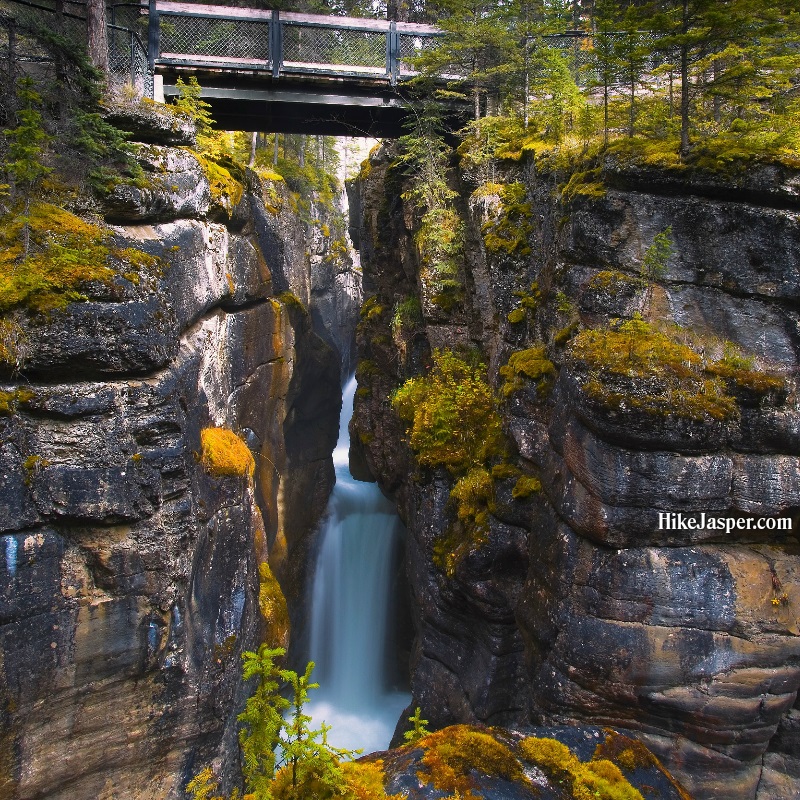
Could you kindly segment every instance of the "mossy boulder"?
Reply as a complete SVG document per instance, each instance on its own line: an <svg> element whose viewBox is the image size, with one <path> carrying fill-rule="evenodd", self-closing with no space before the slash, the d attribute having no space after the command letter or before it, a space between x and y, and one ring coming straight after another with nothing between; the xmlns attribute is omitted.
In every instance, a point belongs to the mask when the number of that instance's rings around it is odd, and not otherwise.
<svg viewBox="0 0 800 800"><path fill-rule="evenodd" d="M386 792L405 795L409 800L437 800L456 797L466 800L600 800L689 800L690 796L664 769L656 757L640 742L616 731L592 727L560 727L521 731L470 725L454 725L428 735L416 742L381 754L386 780Z"/></svg>

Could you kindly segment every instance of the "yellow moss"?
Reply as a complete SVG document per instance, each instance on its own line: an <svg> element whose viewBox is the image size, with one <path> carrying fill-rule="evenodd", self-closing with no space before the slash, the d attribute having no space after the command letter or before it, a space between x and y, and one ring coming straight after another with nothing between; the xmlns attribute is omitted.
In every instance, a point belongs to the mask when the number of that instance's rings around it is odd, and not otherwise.
<svg viewBox="0 0 800 800"><path fill-rule="evenodd" d="M568 182L564 187L562 193L563 198L569 200L579 197L587 197L593 199L599 199L605 197L606 193L606 189L601 177L602 171L599 167L582 172L574 172L571 176Z"/></svg>
<svg viewBox="0 0 800 800"><path fill-rule="evenodd" d="M232 431L224 428L210 427L201 430L201 455L200 460L205 469L213 476L236 476L253 478L255 469L254 459L246 443Z"/></svg>
<svg viewBox="0 0 800 800"><path fill-rule="evenodd" d="M438 790L452 794L458 792L462 800L477 800L477 796L471 791L474 786L471 771L490 777L499 777L513 782L527 783L521 764L509 747L498 741L491 735L464 725L454 725L424 737L412 746L424 750L422 761L424 768L417 773L419 779L434 786Z"/></svg>
<svg viewBox="0 0 800 800"><path fill-rule="evenodd" d="M526 310L521 307L517 307L507 314L508 323L517 324L522 322L526 320L527 316Z"/></svg>
<svg viewBox="0 0 800 800"><path fill-rule="evenodd" d="M508 397L515 392L524 388L526 380L536 384L537 393L541 396L547 393L552 386L556 373L555 365L546 357L546 349L544 343L530 348L512 353L507 364L500 368L499 373L505 380L501 390L504 397Z"/></svg>
<svg viewBox="0 0 800 800"><path fill-rule="evenodd" d="M732 417L737 413L736 401L725 392L725 387L719 379L708 375L707 366L702 357L688 346L675 341L639 318L616 324L607 330L590 330L581 332L572 342L570 352L572 358L588 367L589 375L583 380L581 388L585 395L607 407L616 409L628 407L663 416L674 415L700 421L709 419L724 420Z"/></svg>
<svg viewBox="0 0 800 800"><path fill-rule="evenodd" d="M403 794L387 795L385 789L385 778L382 759L377 759L373 761L356 761L346 762L341 765L346 788L344 796L345 800L402 800Z"/></svg>
<svg viewBox="0 0 800 800"><path fill-rule="evenodd" d="M534 763L553 779L569 785L574 800L644 800L642 794L630 784L617 766L608 760L596 759L583 763L562 743L550 738L528 737L521 742L520 747L524 757Z"/></svg>
<svg viewBox="0 0 800 800"><path fill-rule="evenodd" d="M287 604L280 585L270 569L269 565L266 561L259 564L259 594L258 601L261 614L268 626L267 642L272 647L287 646L289 631L289 618Z"/></svg>
<svg viewBox="0 0 800 800"><path fill-rule="evenodd" d="M278 298L284 306L296 308L300 310L305 314L308 313L306 308L302 301L292 292L287 291L279 294Z"/></svg>
<svg viewBox="0 0 800 800"><path fill-rule="evenodd" d="M266 168L260 168L256 170L259 177L266 181L275 182L284 182L284 177L278 173L273 170Z"/></svg>
<svg viewBox="0 0 800 800"><path fill-rule="evenodd" d="M385 308L378 300L377 296L373 296L365 300L360 309L360 316L362 320L373 320L383 315Z"/></svg>
<svg viewBox="0 0 800 800"><path fill-rule="evenodd" d="M540 492L542 488L540 480L534 477L522 475L518 478L512 491L512 499L524 499L528 497L532 494Z"/></svg>
<svg viewBox="0 0 800 800"><path fill-rule="evenodd" d="M481 228L485 247L489 253L504 253L510 256L524 256L530 254L531 250L527 240L533 231L532 216L532 206L527 202L525 184L517 182L502 186L498 192L500 199L500 208L496 219L487 221Z"/></svg>
<svg viewBox="0 0 800 800"><path fill-rule="evenodd" d="M232 176L231 172L225 167L216 162L193 151L192 155L197 159L209 184L212 199L225 205L229 204L231 208L235 207L241 200L244 190L242 183Z"/></svg>
<svg viewBox="0 0 800 800"><path fill-rule="evenodd" d="M118 261L122 270L127 266L134 268L125 270L127 279L140 269L154 267L160 259L134 248L113 248L109 246L110 231L82 219L59 207L44 202L33 202L26 218L19 207L0 218L0 314L17 306L25 306L37 312L45 312L64 307L67 303L87 299L80 289L91 281L110 285L117 272L111 266ZM24 241L26 221L29 235L29 251L25 254Z"/></svg>
<svg viewBox="0 0 800 800"><path fill-rule="evenodd" d="M16 412L20 404L24 404L35 398L35 393L29 389L23 388L18 388L10 391L0 390L0 415L10 416Z"/></svg>

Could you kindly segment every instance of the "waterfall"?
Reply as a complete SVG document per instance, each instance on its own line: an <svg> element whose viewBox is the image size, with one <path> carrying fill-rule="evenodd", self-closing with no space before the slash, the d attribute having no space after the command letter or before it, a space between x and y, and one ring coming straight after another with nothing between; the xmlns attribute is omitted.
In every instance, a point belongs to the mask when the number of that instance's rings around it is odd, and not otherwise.
<svg viewBox="0 0 800 800"><path fill-rule="evenodd" d="M352 412L356 383L353 377L345 387L339 437L334 454L336 482L330 498L314 574L311 604L310 658L317 664L313 679L321 685L313 694L308 710L317 728L322 721L331 726L328 740L336 746L370 752L387 748L400 714L410 701L408 694L392 690L387 679L387 665L391 663L393 639L389 624L392 578L397 565L392 563L402 526L394 508L375 484L356 481L350 474L348 464L349 438L348 425Z"/></svg>

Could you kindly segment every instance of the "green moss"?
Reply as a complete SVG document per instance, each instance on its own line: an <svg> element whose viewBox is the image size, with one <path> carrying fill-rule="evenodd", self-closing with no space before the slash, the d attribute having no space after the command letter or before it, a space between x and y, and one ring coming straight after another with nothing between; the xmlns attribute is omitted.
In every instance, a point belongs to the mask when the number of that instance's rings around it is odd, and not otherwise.
<svg viewBox="0 0 800 800"><path fill-rule="evenodd" d="M412 746L423 750L422 764L425 768L418 772L418 778L438 790L468 800L477 800L478 796L471 791L475 787L469 773L473 771L485 776L502 778L516 783L528 784L520 763L510 748L487 733L462 725L455 725L424 737Z"/></svg>
<svg viewBox="0 0 800 800"><path fill-rule="evenodd" d="M584 171L577 171L572 173L569 180L562 190L562 198L566 200L572 200L578 197L585 197L591 199L600 199L606 196L606 187L602 179L602 168L594 168Z"/></svg>
<svg viewBox="0 0 800 800"><path fill-rule="evenodd" d="M286 290L278 295L278 299L284 306L297 309L303 312L303 314L308 314L308 310L301 300L293 293Z"/></svg>
<svg viewBox="0 0 800 800"><path fill-rule="evenodd" d="M503 253L509 256L527 256L531 251L528 240L534 229L532 222L532 206L528 203L524 184L516 182L504 185L499 189L500 208L496 218L483 224L481 230L486 251L493 254Z"/></svg>
<svg viewBox="0 0 800 800"><path fill-rule="evenodd" d="M512 353L507 364L500 368L499 373L505 380L500 392L504 397L508 397L512 394L523 389L528 381L535 383L539 397L548 393L552 387L556 374L555 366L546 356L546 349L544 343L528 349Z"/></svg>
<svg viewBox="0 0 800 800"><path fill-rule="evenodd" d="M686 417L697 421L731 419L737 412L736 402L726 391L722 381L708 372L704 359L687 345L679 343L639 318L615 324L607 330L590 330L581 332L572 342L570 356L586 371L580 386L587 397L611 409L633 408L653 415Z"/></svg>
<svg viewBox="0 0 800 800"><path fill-rule="evenodd" d="M509 463L503 462L492 467L491 474L494 479L500 480L513 478L520 476L520 469L514 465Z"/></svg>
<svg viewBox="0 0 800 800"><path fill-rule="evenodd" d="M258 603L260 612L267 625L267 633L266 642L271 648L285 646L288 641L290 624L287 604L280 585L270 569L268 562L264 561L259 564L259 588Z"/></svg>
<svg viewBox="0 0 800 800"><path fill-rule="evenodd" d="M45 312L65 307L67 303L87 299L80 289L93 281L111 286L118 269L129 273L160 264L159 259L134 248L115 248L110 244L111 231L86 221L56 206L41 202L33 202L26 217L18 207L0 218L0 314L21 305L36 312ZM29 246L26 254L24 240L26 222L29 236Z"/></svg>
<svg viewBox="0 0 800 800"><path fill-rule="evenodd" d="M216 477L227 476L248 477L252 480L255 470L255 461L246 443L232 431L224 428L214 427L201 429L201 443L200 462L208 473Z"/></svg>
<svg viewBox="0 0 800 800"><path fill-rule="evenodd" d="M636 289L644 288L647 282L638 277L633 277L619 271L613 270L602 270L593 276L587 285L588 288L597 291L605 291L614 294L630 289L632 287Z"/></svg>
<svg viewBox="0 0 800 800"><path fill-rule="evenodd" d="M517 324L526 321L529 315L535 312L541 301L541 293L536 282L531 284L530 291L516 291L512 294L520 299L517 307L507 314L507 318L510 323Z"/></svg>
<svg viewBox="0 0 800 800"><path fill-rule="evenodd" d="M580 323L576 320L555 333L553 341L556 346L562 347L577 333L580 328Z"/></svg>
<svg viewBox="0 0 800 800"><path fill-rule="evenodd" d="M360 316L362 320L371 321L379 318L385 313L385 308L380 302L377 296L373 296L365 300L360 309Z"/></svg>
<svg viewBox="0 0 800 800"><path fill-rule="evenodd" d="M642 794L628 782L618 767L610 761L601 759L583 763L561 742L550 738L528 737L520 743L520 748L525 758L533 762L553 779L569 785L572 797L576 800L644 800Z"/></svg>
<svg viewBox="0 0 800 800"><path fill-rule="evenodd" d="M542 489L542 485L539 479L531 476L522 475L518 479L512 491L512 498L516 500L524 499L535 493L539 493Z"/></svg>
<svg viewBox="0 0 800 800"><path fill-rule="evenodd" d="M23 388L18 388L10 391L0 390L0 415L10 416L15 413L20 405L24 405L35 397L35 393L29 389Z"/></svg>
<svg viewBox="0 0 800 800"><path fill-rule="evenodd" d="M23 481L27 487L32 484L34 477L40 473L45 467L49 466L51 462L39 455L31 455L24 460L22 465L25 475Z"/></svg>

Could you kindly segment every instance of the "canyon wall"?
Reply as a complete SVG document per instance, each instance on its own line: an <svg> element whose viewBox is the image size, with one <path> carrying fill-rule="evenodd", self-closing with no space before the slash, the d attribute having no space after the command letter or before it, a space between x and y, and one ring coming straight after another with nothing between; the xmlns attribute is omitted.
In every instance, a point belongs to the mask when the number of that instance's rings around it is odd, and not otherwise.
<svg viewBox="0 0 800 800"><path fill-rule="evenodd" d="M452 304L432 303L416 243L421 217L401 195L408 186L390 148L371 155L359 182L350 187L353 234L373 299L366 301L359 330L359 388L352 431L356 455L396 501L409 531L408 566L416 634L412 665L413 702L437 728L455 722L502 724L600 724L626 730L644 741L698 800L787 800L800 792L800 710L795 706L800 678L800 549L795 534L713 529L658 529L660 512L728 518L791 517L796 527L800 505L800 416L797 405L800 239L800 176L768 165L723 176L625 166L608 159L589 175L570 175L530 158L508 163L489 182L468 170L455 170L456 208L465 224L460 297ZM389 398L407 378L430 371L437 348L482 353L512 457L493 477L486 536L444 569L440 555L456 522L452 475L443 468L420 468ZM724 413L711 404L710 383L665 385L666 368L643 370L632 350L644 340L681 353L689 366L699 359L736 365L741 382L728 378ZM658 233L670 232L673 245L658 275L643 275L642 264ZM632 370L607 385L608 361L627 357ZM399 318L411 300L422 313ZM630 342L631 354L614 352L619 341Z"/></svg>
<svg viewBox="0 0 800 800"><path fill-rule="evenodd" d="M288 644L287 606L266 564L284 577L289 558L317 522L334 479L330 455L336 439L340 397L339 358L315 331L309 310L315 289L309 244L291 195L279 180L262 180L251 170L220 184L200 158L185 148L187 134L168 124L158 131L139 120L150 144L137 148L145 178L116 186L102 208L115 245L150 255L107 281L83 287L88 299L42 315L17 311L18 363L4 366L0 438L0 798L177 798L200 767L212 764L228 789L238 770L237 713L247 696L241 680L241 653L263 642ZM203 463L201 430L222 427L236 432L255 457L255 473L226 474Z"/></svg>

